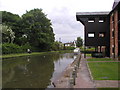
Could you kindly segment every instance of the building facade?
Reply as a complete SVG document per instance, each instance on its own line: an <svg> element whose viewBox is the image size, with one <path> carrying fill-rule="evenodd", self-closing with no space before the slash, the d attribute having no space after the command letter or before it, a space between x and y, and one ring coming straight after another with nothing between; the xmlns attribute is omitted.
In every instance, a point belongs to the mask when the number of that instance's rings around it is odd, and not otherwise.
<svg viewBox="0 0 120 90"><path fill-rule="evenodd" d="M105 53L106 56L113 58L117 58L120 54L120 0L115 0L115 2L114 2L112 11L108 12L78 12L76 13L76 17L77 21L79 21L84 25L85 29L85 46L94 46L96 49L96 51Z"/></svg>
<svg viewBox="0 0 120 90"><path fill-rule="evenodd" d="M110 15L110 57L114 58L118 58L116 57L120 56L120 1L118 2L114 2L113 6L113 10L111 11L109 15Z"/></svg>

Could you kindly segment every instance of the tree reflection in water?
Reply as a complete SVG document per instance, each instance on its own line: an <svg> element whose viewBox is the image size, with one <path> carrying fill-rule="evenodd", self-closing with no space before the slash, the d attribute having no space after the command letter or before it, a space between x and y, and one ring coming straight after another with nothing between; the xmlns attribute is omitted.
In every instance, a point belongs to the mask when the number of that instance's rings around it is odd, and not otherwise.
<svg viewBox="0 0 120 90"><path fill-rule="evenodd" d="M3 59L2 66L2 82L3 88L47 88L47 86L49 86L51 82L51 80L56 79L65 68L69 64L74 60L73 58L73 54L69 53L64 54L54 53L47 53L49 54L42 55L38 55L22 57L12 58L7 59Z"/></svg>

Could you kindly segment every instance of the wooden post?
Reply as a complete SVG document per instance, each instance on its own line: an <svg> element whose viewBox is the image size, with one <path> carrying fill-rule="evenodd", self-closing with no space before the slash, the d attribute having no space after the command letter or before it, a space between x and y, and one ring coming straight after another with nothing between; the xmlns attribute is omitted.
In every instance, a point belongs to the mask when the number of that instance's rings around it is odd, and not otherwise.
<svg viewBox="0 0 120 90"><path fill-rule="evenodd" d="M86 58L86 47L84 45L84 58Z"/></svg>

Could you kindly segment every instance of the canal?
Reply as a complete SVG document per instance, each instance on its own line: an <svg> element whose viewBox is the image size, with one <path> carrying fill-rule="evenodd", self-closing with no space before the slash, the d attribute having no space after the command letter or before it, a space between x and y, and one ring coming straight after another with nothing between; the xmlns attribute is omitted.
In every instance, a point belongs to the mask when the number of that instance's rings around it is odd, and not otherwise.
<svg viewBox="0 0 120 90"><path fill-rule="evenodd" d="M51 82L58 79L67 66L74 61L74 57L75 57L73 53L66 53L62 54L58 53L49 53L47 54L41 55L37 55L21 57L13 58L3 59L2 64L2 84L3 88L45 88L52 87Z"/></svg>

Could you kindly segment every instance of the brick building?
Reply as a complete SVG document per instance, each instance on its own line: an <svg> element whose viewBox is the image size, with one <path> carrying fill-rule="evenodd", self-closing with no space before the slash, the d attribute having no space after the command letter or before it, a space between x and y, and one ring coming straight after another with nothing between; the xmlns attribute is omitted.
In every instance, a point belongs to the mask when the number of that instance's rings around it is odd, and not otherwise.
<svg viewBox="0 0 120 90"><path fill-rule="evenodd" d="M120 54L120 0L115 0L115 1L113 5L113 9L110 13L109 15L110 17L110 57L117 58Z"/></svg>
<svg viewBox="0 0 120 90"><path fill-rule="evenodd" d="M85 29L85 46L91 46L96 48L96 51L105 53L106 56L113 58L117 58L120 54L120 0L115 0L112 8L112 11L108 12L77 12L76 15L77 21L79 21L84 25Z"/></svg>

